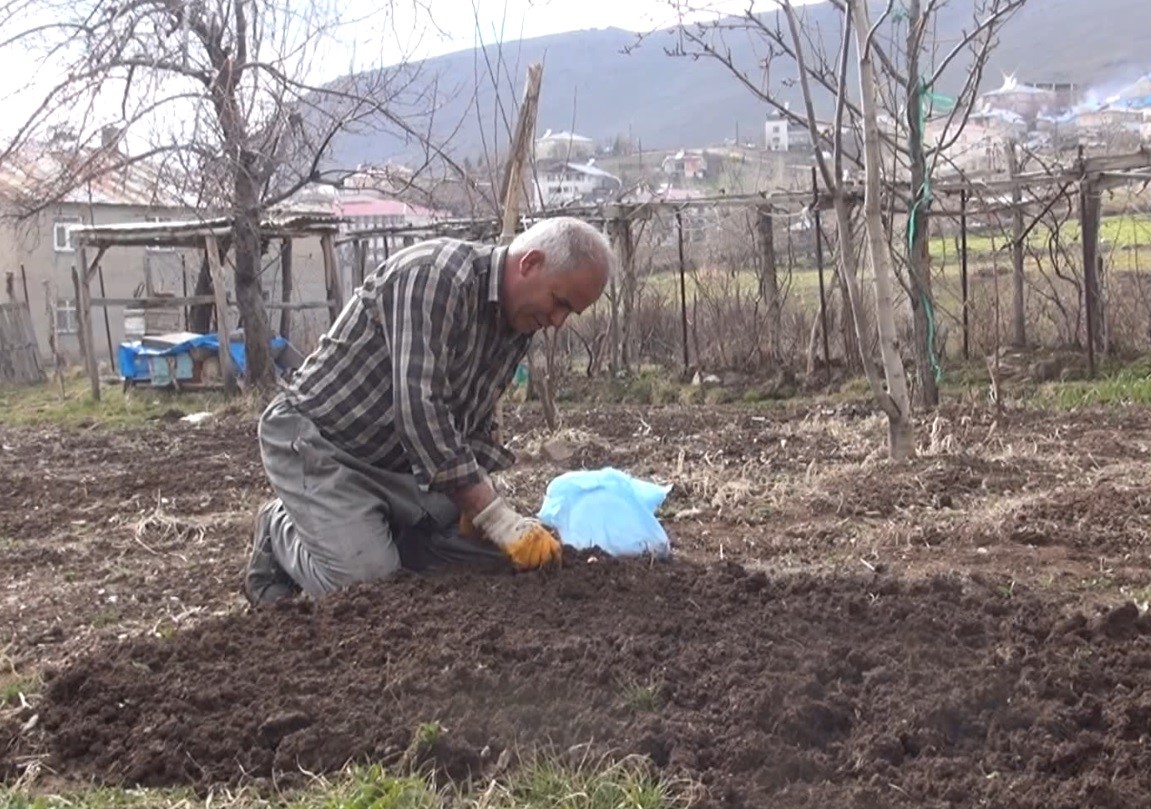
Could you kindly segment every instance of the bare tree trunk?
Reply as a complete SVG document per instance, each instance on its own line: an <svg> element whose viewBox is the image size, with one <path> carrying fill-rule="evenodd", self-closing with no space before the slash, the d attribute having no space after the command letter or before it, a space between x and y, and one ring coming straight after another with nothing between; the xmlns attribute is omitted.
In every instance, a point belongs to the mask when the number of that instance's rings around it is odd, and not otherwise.
<svg viewBox="0 0 1151 809"><path fill-rule="evenodd" d="M261 211L257 184L247 164L255 158L245 152L238 168L235 185L236 205L233 224L233 233L235 244L235 287L237 305L243 322L245 349L245 376L249 388L267 390L274 386L275 376L270 344L270 331L259 278L261 247L260 227Z"/></svg>
<svg viewBox="0 0 1151 809"><path fill-rule="evenodd" d="M838 328L842 335L844 343L845 367L851 374L866 371L863 359L867 354L869 341L866 336L869 332L869 323L860 290L856 287L857 305L852 303L852 291L849 286L846 273L842 271L844 261L850 261L853 272L852 277L858 285L858 276L854 274L858 259L853 253L849 256L841 255L854 250L854 236L849 234L846 242L841 234L839 248L841 253L839 266L842 270L838 273L840 298ZM853 234L850 208L846 208L847 224L839 221L837 212L837 228L849 228L841 233Z"/></svg>
<svg viewBox="0 0 1151 809"><path fill-rule="evenodd" d="M535 362L535 350L530 351L528 356L529 366L529 378L539 397L546 425L549 431L554 432L560 427L560 418L555 396L555 348L556 336L554 330L546 330L539 333L544 355L542 365Z"/></svg>
<svg viewBox="0 0 1151 809"><path fill-rule="evenodd" d="M913 203L909 223L910 232L908 263L909 295L913 318L914 344L913 348L920 403L926 407L936 407L940 401L936 379L936 359L934 351L934 300L931 281L928 242L929 226L928 207L929 203L927 163L922 126L923 85L920 78L919 27L922 23L921 0L910 0L909 8L908 57L908 111L911 186Z"/></svg>
<svg viewBox="0 0 1151 809"><path fill-rule="evenodd" d="M870 38L871 28L866 0L852 0L851 7L858 17L855 27L857 43L863 132L865 177L864 212L868 251L876 286L876 314L880 351L886 384L886 392L880 387L874 373L868 375L875 395L888 417L890 454L893 460L902 460L914 454L914 437L907 381L898 348L894 312L894 282L887 236L883 225L881 201L881 163L876 84Z"/></svg>
<svg viewBox="0 0 1151 809"><path fill-rule="evenodd" d="M830 336L826 342L820 342L823 335L823 322L817 314L813 319L813 323L808 336L806 371L810 376L815 372L817 359L821 358L827 367L831 365ZM831 324L839 319L835 296L827 296L827 312L828 332L832 331ZM844 288L839 279L840 273L836 270L830 282L838 288ZM830 350L824 354L823 348L826 343Z"/></svg>

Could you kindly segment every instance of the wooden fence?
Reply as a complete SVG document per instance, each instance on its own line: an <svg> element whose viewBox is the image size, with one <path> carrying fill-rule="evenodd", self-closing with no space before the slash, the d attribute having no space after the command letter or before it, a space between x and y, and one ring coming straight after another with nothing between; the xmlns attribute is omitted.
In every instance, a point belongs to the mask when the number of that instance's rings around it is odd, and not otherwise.
<svg viewBox="0 0 1151 809"><path fill-rule="evenodd" d="M45 381L45 375L41 364L40 355L28 305L23 302L0 303L0 384L33 384Z"/></svg>

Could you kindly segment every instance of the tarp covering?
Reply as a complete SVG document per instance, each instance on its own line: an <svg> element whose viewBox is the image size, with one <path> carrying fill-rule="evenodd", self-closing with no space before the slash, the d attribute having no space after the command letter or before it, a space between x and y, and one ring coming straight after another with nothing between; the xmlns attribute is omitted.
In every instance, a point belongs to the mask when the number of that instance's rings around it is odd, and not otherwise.
<svg viewBox="0 0 1151 809"><path fill-rule="evenodd" d="M121 375L124 379L146 380L151 378L147 359L154 357L175 356L188 353L197 348L203 348L215 355L219 352L219 341L217 335L211 334L197 336L164 348L144 347L140 341L123 342L119 345L118 359ZM229 351L238 376L243 377L246 371L246 354L244 342L229 342ZM272 352L278 352L288 345L288 341L278 335L271 339Z"/></svg>

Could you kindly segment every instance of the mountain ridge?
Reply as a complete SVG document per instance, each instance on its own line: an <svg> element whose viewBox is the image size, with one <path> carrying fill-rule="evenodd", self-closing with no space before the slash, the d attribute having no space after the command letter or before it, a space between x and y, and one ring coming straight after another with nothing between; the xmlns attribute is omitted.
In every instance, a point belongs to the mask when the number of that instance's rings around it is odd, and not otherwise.
<svg viewBox="0 0 1151 809"><path fill-rule="evenodd" d="M417 65L426 83L420 103L409 111L426 113L431 84L435 82L435 116L424 128L457 159L480 159L504 146L528 64L542 59L545 69L536 130L572 130L604 144L617 136L630 136L648 150L717 144L729 138L762 143L763 122L769 108L717 62L665 55L665 46L677 42L673 28L653 33L641 40L637 33L609 26L505 43L495 45L436 56ZM1006 74L1016 74L1021 81L1073 82L1104 95L1151 71L1151 3L1146 0L1031 0L1002 30L983 77L982 92L999 86ZM423 151L420 145L369 125L339 135L333 142L331 164L350 167L364 163L417 162ZM805 7L805 32L815 41L834 43L834 12L826 2ZM942 8L936 26L937 40L945 43L956 40L971 17L957 1ZM734 64L753 73L760 54L746 42L732 42L728 43ZM954 70L941 80L940 93L956 92L963 78ZM784 63L772 69L772 83L795 76ZM780 92L780 98L799 105L802 99L795 90ZM493 86L491 72L500 74L498 95Z"/></svg>

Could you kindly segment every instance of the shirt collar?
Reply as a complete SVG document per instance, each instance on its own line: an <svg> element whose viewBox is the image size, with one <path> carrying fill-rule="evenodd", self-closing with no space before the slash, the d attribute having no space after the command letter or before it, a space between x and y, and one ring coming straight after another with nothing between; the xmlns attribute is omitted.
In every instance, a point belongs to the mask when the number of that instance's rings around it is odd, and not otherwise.
<svg viewBox="0 0 1151 809"><path fill-rule="evenodd" d="M506 263L506 258L508 250L507 246L496 246L491 254L488 290L488 302L499 303L501 299L501 286Z"/></svg>

